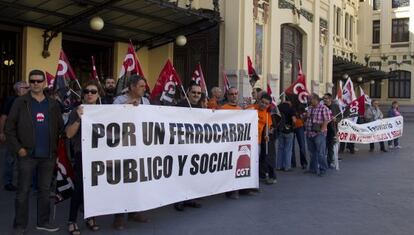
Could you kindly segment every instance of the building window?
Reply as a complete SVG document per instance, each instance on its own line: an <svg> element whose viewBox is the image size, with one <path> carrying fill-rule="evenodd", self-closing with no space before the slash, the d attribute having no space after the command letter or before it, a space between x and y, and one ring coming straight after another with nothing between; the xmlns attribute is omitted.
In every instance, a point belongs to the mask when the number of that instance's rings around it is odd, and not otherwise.
<svg viewBox="0 0 414 235"><path fill-rule="evenodd" d="M407 7L411 4L408 3L411 1L407 0L392 0L392 8Z"/></svg>
<svg viewBox="0 0 414 235"><path fill-rule="evenodd" d="M349 40L352 41L353 39L353 23L354 19L353 16L350 16L350 20L349 27L350 27L349 34Z"/></svg>
<svg viewBox="0 0 414 235"><path fill-rule="evenodd" d="M375 83L374 84L370 84L370 95L368 95L372 98L381 98L381 85L379 81L375 81Z"/></svg>
<svg viewBox="0 0 414 235"><path fill-rule="evenodd" d="M336 35L339 36L340 36L340 32L341 16L341 12L340 8L337 8L336 15Z"/></svg>
<svg viewBox="0 0 414 235"><path fill-rule="evenodd" d="M373 3L373 10L380 10L381 4L380 6L381 0L374 0Z"/></svg>
<svg viewBox="0 0 414 235"><path fill-rule="evenodd" d="M373 44L377 44L380 43L380 20L377 20L373 21L373 31L372 42Z"/></svg>
<svg viewBox="0 0 414 235"><path fill-rule="evenodd" d="M409 40L409 18L401 18L399 19L393 19L392 22L392 42L408 42Z"/></svg>
<svg viewBox="0 0 414 235"><path fill-rule="evenodd" d="M349 21L348 23L349 19L349 15L347 12L345 15L345 20L344 31L345 39L349 39L348 29Z"/></svg>
<svg viewBox="0 0 414 235"><path fill-rule="evenodd" d="M410 94L411 90L410 91L411 85L411 72L402 70L397 70L390 73L393 75L389 80L388 85L388 97L391 98L410 98Z"/></svg>
<svg viewBox="0 0 414 235"><path fill-rule="evenodd" d="M255 50L255 67L256 71L260 76L262 73L262 69L263 51L263 25L257 24L256 25L256 31Z"/></svg>

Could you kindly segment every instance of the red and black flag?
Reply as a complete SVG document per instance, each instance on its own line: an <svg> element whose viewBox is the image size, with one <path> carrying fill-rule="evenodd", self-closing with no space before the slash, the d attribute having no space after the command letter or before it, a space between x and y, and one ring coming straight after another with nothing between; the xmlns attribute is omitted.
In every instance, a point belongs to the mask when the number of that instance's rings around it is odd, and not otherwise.
<svg viewBox="0 0 414 235"><path fill-rule="evenodd" d="M349 118L353 117L364 116L365 112L365 96L361 95L360 97L354 100L346 107L344 112L343 114L343 118Z"/></svg>
<svg viewBox="0 0 414 235"><path fill-rule="evenodd" d="M224 70L223 71L223 80L224 90L224 94L228 94L227 93L231 86L228 79L226 74Z"/></svg>
<svg viewBox="0 0 414 235"><path fill-rule="evenodd" d="M293 83L285 90L285 94L287 95L291 95L296 98L298 102L302 104L306 104L308 100L309 93L306 86L306 76L303 74L301 66L299 61L299 69L298 76L297 80Z"/></svg>
<svg viewBox="0 0 414 235"><path fill-rule="evenodd" d="M66 111L71 110L72 106L76 99L80 99L80 95L74 90L81 90L80 84L63 50L61 50L56 75L54 80L53 89L56 93L60 100L63 106Z"/></svg>
<svg viewBox="0 0 414 235"><path fill-rule="evenodd" d="M203 90L208 98L208 92L207 87L205 81L204 75L202 70L201 65L202 64L198 63L193 73L191 80L195 82L197 84L201 86L202 92Z"/></svg>
<svg viewBox="0 0 414 235"><path fill-rule="evenodd" d="M119 76L116 87L116 95L120 95L125 88L127 88L127 82L130 76L134 74L137 74L143 77L145 77L143 72L139 61L137 57L133 46L132 43L130 43L125 57L123 63ZM150 92L150 90L147 82L146 85L146 96L149 96Z"/></svg>
<svg viewBox="0 0 414 235"><path fill-rule="evenodd" d="M267 84L267 93L270 97L271 95L272 101L272 103L270 109L272 109L276 107L277 107L277 103L275 99L272 94L272 90L268 79Z"/></svg>
<svg viewBox="0 0 414 235"><path fill-rule="evenodd" d="M46 73L47 85L49 89L53 89L53 86L55 78L53 75L46 71Z"/></svg>
<svg viewBox="0 0 414 235"><path fill-rule="evenodd" d="M74 184L73 182L74 178L74 174L72 166L70 162L66 153L66 148L64 139L60 139L58 145L58 149L55 169L56 171L56 189L55 204L56 204L70 198L74 190Z"/></svg>
<svg viewBox="0 0 414 235"><path fill-rule="evenodd" d="M172 64L170 60L167 61L159 76L151 94L151 100L157 103L159 102L165 105L172 105L176 103L179 98L177 95L179 95L180 90L182 87L182 83L180 78L178 74Z"/></svg>
<svg viewBox="0 0 414 235"><path fill-rule="evenodd" d="M255 70L252 63L250 56L247 56L248 70L249 82L252 87L254 87L254 86L259 79L260 79Z"/></svg>

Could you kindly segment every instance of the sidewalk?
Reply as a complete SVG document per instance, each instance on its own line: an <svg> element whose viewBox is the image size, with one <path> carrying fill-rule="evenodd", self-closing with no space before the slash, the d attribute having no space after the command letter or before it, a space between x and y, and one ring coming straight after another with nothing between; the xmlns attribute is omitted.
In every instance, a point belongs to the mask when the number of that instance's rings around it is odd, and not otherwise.
<svg viewBox="0 0 414 235"><path fill-rule="evenodd" d="M358 145L359 150L355 155L347 154L342 155L344 160L340 162L340 171L330 170L325 177L320 177L304 174L302 169L296 169L292 172L281 172L278 176L278 183L271 186L261 185L262 192L256 196L243 196L238 200L228 200L222 194L202 199L203 208L198 209L188 208L183 212L176 212L171 205L145 213L152 221L147 224L128 222L125 230L119 232L111 229L113 216L98 217L97 221L101 226L101 231L93 233L87 230L82 220L78 219L82 234L119 234L164 235L171 234L184 235L188 234L207 235L238 234L236 235L265 234L274 235L297 234L413 234L414 228L414 158L412 154L414 150L414 132L409 131L414 128L414 123L406 123L404 137L400 140L403 148L398 150L391 150L387 153L380 152L378 144L374 153L368 153L369 145ZM14 193L1 190L0 195L0 234L10 234L14 213ZM54 234L67 234L66 227L69 201L57 205L56 212L56 223L61 227L61 231ZM35 197L32 197L28 234L51 234L34 230L36 216Z"/></svg>

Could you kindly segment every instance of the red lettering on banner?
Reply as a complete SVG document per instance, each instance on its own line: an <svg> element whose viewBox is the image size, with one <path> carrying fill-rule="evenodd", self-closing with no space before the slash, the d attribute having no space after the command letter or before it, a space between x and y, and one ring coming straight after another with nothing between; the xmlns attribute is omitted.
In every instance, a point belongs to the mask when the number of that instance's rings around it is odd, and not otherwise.
<svg viewBox="0 0 414 235"><path fill-rule="evenodd" d="M342 140L346 140L346 139L348 135L348 133L339 133L339 139Z"/></svg>

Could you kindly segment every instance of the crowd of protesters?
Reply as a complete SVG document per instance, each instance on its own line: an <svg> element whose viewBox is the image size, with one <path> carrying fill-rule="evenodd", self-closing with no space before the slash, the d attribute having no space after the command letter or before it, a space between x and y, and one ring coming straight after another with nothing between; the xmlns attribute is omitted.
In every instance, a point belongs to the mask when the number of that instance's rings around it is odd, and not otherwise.
<svg viewBox="0 0 414 235"><path fill-rule="evenodd" d="M57 153L58 139L62 136L70 140L70 152L75 174L74 183L74 191L71 197L67 228L70 234L80 234L81 232L77 223L77 216L83 202L81 131L83 108L80 104L118 104L151 105L150 100L146 98L146 79L135 74L129 78L123 94L117 96L115 79L108 78L101 84L93 79L84 84L81 97L68 116L62 115L62 103L54 96L45 94L46 81L44 73L39 70L32 70L29 75L28 82L19 82L14 85L15 96L8 98L3 107L0 120L0 141L8 143L4 155L5 167L4 188L9 191L16 191L14 227L15 234L24 234L29 220L29 193L35 178L37 186L37 229L52 232L59 231L58 227L50 223L50 196ZM290 172L298 166L295 149L299 149L299 163L304 172L323 177L330 168L339 169L338 160L338 152L343 152L346 146L352 154L357 150L353 144L339 143L337 138L338 124L341 119L340 110L332 95L328 93L321 99L316 93L309 96L309 105L296 105L292 98L286 96L280 104L276 105L273 98L259 88L253 88L251 103L240 102L238 88L230 87L224 95L220 87L212 87L209 98L202 90L199 84L193 83L188 86L187 94L181 99L169 104L184 107L233 110L252 109L257 110L258 116L259 178L263 183L271 185L277 182L276 171ZM142 222L150 222L141 212L114 215L113 228L119 230L125 227L125 215L129 221ZM363 117L359 117L360 121L369 122L383 118L378 101L373 100ZM201 204L196 199L175 203L174 208L182 212L186 207L201 208ZM253 195L257 193L257 188L228 192L224 195L231 199L238 199L240 195ZM93 231L100 230L96 218L89 218L85 221L88 228ZM401 115L397 102L393 102L387 116L392 117ZM398 139L388 142L389 148L401 148ZM384 143L380 141L380 150L386 152ZM370 151L374 151L374 144L370 144Z"/></svg>

